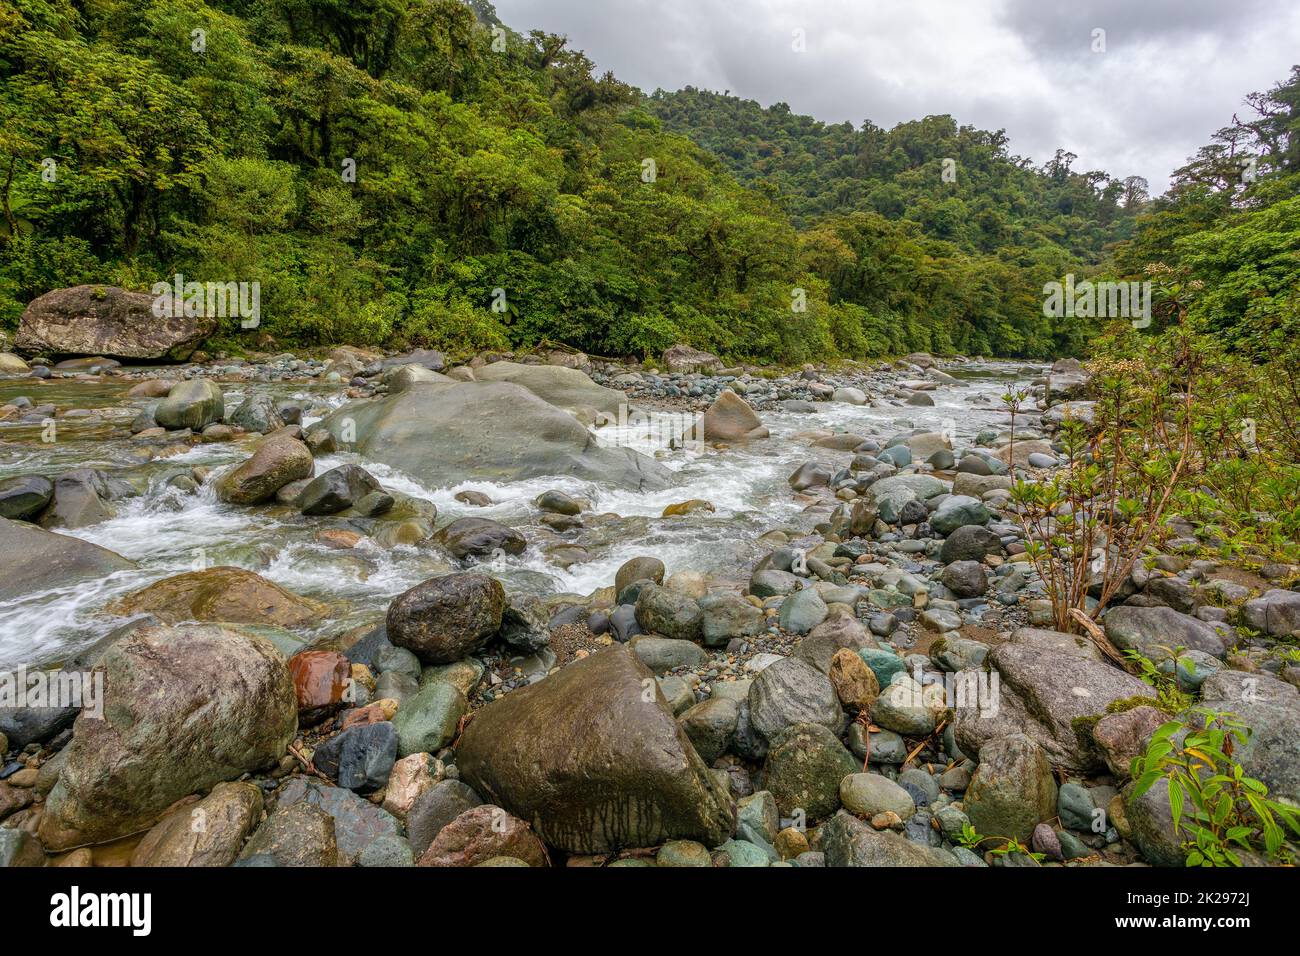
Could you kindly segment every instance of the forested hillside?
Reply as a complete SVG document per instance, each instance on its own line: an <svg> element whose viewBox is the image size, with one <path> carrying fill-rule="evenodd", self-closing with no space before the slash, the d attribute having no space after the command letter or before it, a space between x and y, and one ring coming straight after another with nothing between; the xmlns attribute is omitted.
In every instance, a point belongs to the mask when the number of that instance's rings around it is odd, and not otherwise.
<svg viewBox="0 0 1300 956"><path fill-rule="evenodd" d="M889 355L915 350L1031 356L1080 352L1094 328L1042 316L1043 283L1099 269L1147 204L1144 182L1073 170L1074 156L1060 152L1040 170L1014 155L1004 133L979 131L938 115L893 128L828 126L787 110L691 89L645 97L552 35L512 33L484 0L363 0L356 2L162 0L77 4L64 0L2 0L0 18L0 325L12 328L27 301L51 289L90 281L143 290L178 273L198 282L260 282L262 328L223 327L220 342L234 348L340 343L434 346L459 352L560 342L601 355L651 355L680 340L734 359L782 362ZM1131 272L1189 225L1203 227L1236 208L1231 194L1193 181L1161 205L1118 261ZM1187 239L1176 258L1234 279L1210 309L1217 322L1235 323L1263 308L1223 256L1251 237L1234 233L1225 244ZM1257 221L1266 230L1293 213L1284 205Z"/></svg>

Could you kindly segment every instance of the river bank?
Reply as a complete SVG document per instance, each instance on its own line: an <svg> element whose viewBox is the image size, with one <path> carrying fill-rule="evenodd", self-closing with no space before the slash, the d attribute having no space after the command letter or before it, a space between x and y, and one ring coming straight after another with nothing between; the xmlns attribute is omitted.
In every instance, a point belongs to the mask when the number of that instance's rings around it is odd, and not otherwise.
<svg viewBox="0 0 1300 956"><path fill-rule="evenodd" d="M1090 413L1083 368L910 356L908 361L772 375L681 349L651 368L587 361L583 355L487 356L454 368L435 352L388 356L342 348L329 356L128 368L99 359L0 378L0 507L6 544L0 599L0 669L52 667L107 676L107 721L69 707L0 709L9 755L0 783L5 853L58 863L386 864L958 865L1182 863L1166 801L1126 796L1128 764L1167 716L1155 687L1109 662L1088 639L1058 633L1009 497L1013 473L1033 481L1061 468L1060 421ZM1248 769L1294 800L1300 763L1284 741L1300 720L1296 666L1277 650L1294 625L1296 592L1280 589L1295 569L1266 563L1250 573L1173 549L1134 571L1122 604L1102 619L1109 640L1156 660L1172 641L1196 666L1174 677L1204 703L1229 702L1262 730ZM199 850L179 835L199 808L227 821ZM1036 395L1017 419L1014 450L1002 394L1019 387ZM104 760L126 768L106 782ZM204 715L194 730L184 701ZM159 699L129 689L165 687Z"/></svg>

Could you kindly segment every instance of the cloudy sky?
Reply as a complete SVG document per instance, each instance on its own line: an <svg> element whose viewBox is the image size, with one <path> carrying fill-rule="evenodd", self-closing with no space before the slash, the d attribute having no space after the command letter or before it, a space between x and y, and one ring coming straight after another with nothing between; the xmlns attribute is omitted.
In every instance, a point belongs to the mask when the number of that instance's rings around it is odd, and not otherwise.
<svg viewBox="0 0 1300 956"><path fill-rule="evenodd" d="M1145 175L1156 194L1167 186L1168 176L1238 112L1247 92L1269 88L1300 61L1300 4L1294 0L494 0L501 19L515 30L541 29L566 35L598 64L648 92L690 85L739 95L767 105L780 101L827 122L870 120L885 127L929 114L950 113L961 123L1008 131L1013 151L1040 164L1059 146L1079 154L1075 169L1102 169L1114 176ZM1096 30L1104 30L1104 52L1094 52ZM802 31L805 52L794 51L796 31Z"/></svg>

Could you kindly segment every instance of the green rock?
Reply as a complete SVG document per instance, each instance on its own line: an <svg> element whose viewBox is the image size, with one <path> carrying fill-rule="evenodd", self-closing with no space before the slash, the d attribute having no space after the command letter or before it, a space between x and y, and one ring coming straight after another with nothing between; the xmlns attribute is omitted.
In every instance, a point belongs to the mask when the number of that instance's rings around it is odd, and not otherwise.
<svg viewBox="0 0 1300 956"><path fill-rule="evenodd" d="M667 843L660 849L656 857L656 865L663 867L710 867L712 863L711 856L708 849L702 844L689 840L679 840Z"/></svg>
<svg viewBox="0 0 1300 956"><path fill-rule="evenodd" d="M729 839L719 848L729 856L731 867L768 867L772 862L767 852L758 846L743 840Z"/></svg>
<svg viewBox="0 0 1300 956"><path fill-rule="evenodd" d="M872 648L863 648L858 651L859 655L875 674L880 688L888 688L892 682L894 675L907 672L904 660L896 654L890 651Z"/></svg>
<svg viewBox="0 0 1300 956"><path fill-rule="evenodd" d="M213 382L207 379L199 378L180 382L171 388L167 397L158 404L154 412L154 419L159 426L173 430L188 428L197 432L210 424L221 421L224 414L224 397L221 389Z"/></svg>
<svg viewBox="0 0 1300 956"><path fill-rule="evenodd" d="M782 814L790 817L801 809L809 822L821 819L835 812L840 806L839 786L844 777L860 770L860 765L844 747L834 733L820 724L799 723L780 734L772 741L764 769L765 786L772 793Z"/></svg>
<svg viewBox="0 0 1300 956"><path fill-rule="evenodd" d="M400 758L421 752L436 753L455 738L460 719L468 708L468 702L464 694L456 687L448 683L433 681L421 688L417 694L403 702L393 720L394 727L398 734Z"/></svg>

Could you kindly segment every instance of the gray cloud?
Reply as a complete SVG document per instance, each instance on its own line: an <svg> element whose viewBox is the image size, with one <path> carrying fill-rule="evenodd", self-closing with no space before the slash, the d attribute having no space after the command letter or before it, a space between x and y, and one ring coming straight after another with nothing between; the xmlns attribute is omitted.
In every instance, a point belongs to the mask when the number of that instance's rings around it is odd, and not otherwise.
<svg viewBox="0 0 1300 956"><path fill-rule="evenodd" d="M510 27L565 33L599 65L647 91L692 86L722 90L768 105L780 101L829 123L871 121L886 127L930 114L951 113L960 123L1008 131L1013 151L1042 164L1058 146L1080 155L1076 168L1103 169L1115 176L1144 175L1157 193L1167 185L1167 177L1240 110L1243 96L1284 78L1300 56L1300 6L1288 0L976 0L500 0L497 12ZM1106 52L1092 52L1094 28L1106 30ZM791 49L795 30L803 30L806 52Z"/></svg>

